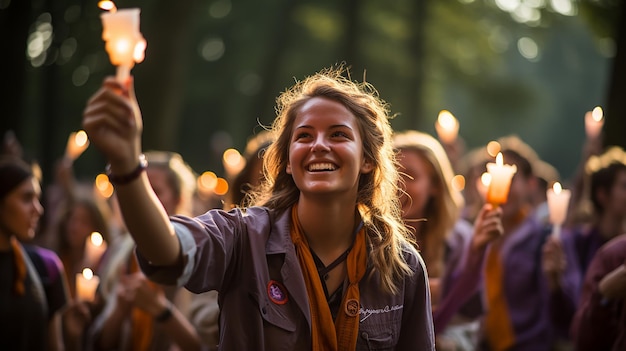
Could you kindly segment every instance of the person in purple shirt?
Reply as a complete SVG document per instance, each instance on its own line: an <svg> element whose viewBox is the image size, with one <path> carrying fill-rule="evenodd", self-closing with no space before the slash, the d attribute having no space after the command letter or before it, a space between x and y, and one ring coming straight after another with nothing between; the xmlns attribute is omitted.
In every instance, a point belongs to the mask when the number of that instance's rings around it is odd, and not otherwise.
<svg viewBox="0 0 626 351"><path fill-rule="evenodd" d="M552 333L549 312L549 301L546 282L541 270L541 250L545 237L545 231L542 224L534 213L535 209L532 205L532 198L537 186L537 180L532 165L536 158L535 154L527 151L531 148L516 137L513 143L510 137L499 139L505 164L516 165L517 171L512 180L507 202L501 206L503 213L504 236L491 243L485 264L485 291L486 311L482 334L481 349L494 351L507 350L548 351L552 346Z"/></svg>
<svg viewBox="0 0 626 351"><path fill-rule="evenodd" d="M396 133L394 137L394 145L399 153L399 169L402 176L402 190L401 199L403 219L412 232L423 255L428 272L433 306L433 317L438 350L473 350L476 346L479 321L483 311L481 299L482 267L487 246L492 241L502 235L501 210L488 204L484 205L476 220L475 227L465 220L460 218L460 212L464 203L461 192L453 187L453 170L443 147L435 138L425 133L410 130Z"/></svg>
<svg viewBox="0 0 626 351"><path fill-rule="evenodd" d="M570 339L569 331L572 319L580 301L584 277L592 260L599 248L610 240L626 231L626 166L624 162L626 155L622 149L613 147L607 150L601 155L590 157L585 167L588 175L589 189L586 200L590 202L592 206L578 205L583 209L591 207L591 214L589 220L563 230L560 240L555 240L551 236L543 248L543 269L547 276L551 293L552 311L553 322L558 336L562 339ZM572 216L585 217L575 212Z"/></svg>
<svg viewBox="0 0 626 351"><path fill-rule="evenodd" d="M277 115L272 131L276 137L263 158L266 180L254 197L254 206L226 211L214 209L196 217L180 216L168 217L155 195L140 158L142 119L130 80L122 83L109 76L89 101L84 113L83 125L93 143L110 161L109 179L114 183L125 222L137 245L137 256L142 272L159 283L184 285L195 294L217 289L220 303L220 350L435 350L432 316L426 270L400 215L398 179L388 107L378 96L370 84L353 82L341 66L324 70L297 83L278 97Z"/></svg>
<svg viewBox="0 0 626 351"><path fill-rule="evenodd" d="M589 351L604 350L619 351L626 350L626 235L622 234L608 242L599 249L590 263L585 277L582 294L572 325L572 335L574 339L574 344L577 351Z"/></svg>

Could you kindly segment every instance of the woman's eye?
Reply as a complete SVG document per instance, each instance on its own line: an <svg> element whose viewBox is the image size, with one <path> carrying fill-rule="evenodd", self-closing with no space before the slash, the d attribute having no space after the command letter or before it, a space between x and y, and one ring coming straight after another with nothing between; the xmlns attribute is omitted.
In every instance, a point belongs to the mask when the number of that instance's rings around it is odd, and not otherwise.
<svg viewBox="0 0 626 351"><path fill-rule="evenodd" d="M342 131L337 131L333 132L331 136L334 137L341 137L348 138L348 134Z"/></svg>
<svg viewBox="0 0 626 351"><path fill-rule="evenodd" d="M294 140L299 140L304 138L308 138L312 136L310 134L305 132L300 132L302 133L298 133L294 136Z"/></svg>

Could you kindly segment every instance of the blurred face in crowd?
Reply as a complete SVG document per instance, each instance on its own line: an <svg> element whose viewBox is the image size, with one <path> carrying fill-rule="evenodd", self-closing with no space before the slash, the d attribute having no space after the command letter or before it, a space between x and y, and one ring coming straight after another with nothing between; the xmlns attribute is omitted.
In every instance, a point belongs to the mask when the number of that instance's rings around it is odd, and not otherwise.
<svg viewBox="0 0 626 351"><path fill-rule="evenodd" d="M622 170L617 173L615 180L613 184L610 189L609 193L604 196L602 200L605 214L614 216L624 218L626 217L626 171Z"/></svg>
<svg viewBox="0 0 626 351"><path fill-rule="evenodd" d="M164 207L168 215L175 215L180 202L169 182L169 172L167 169L155 167L151 168L149 167L146 171L153 189L155 193Z"/></svg>
<svg viewBox="0 0 626 351"><path fill-rule="evenodd" d="M416 150L406 149L402 149L399 154L398 160L400 164L400 169L401 180L400 188L407 193L401 193L400 197L402 209L402 216L406 219L419 219L424 217L426 207L430 199L434 195L435 189L435 185L432 180L434 172L433 166Z"/></svg>
<svg viewBox="0 0 626 351"><path fill-rule="evenodd" d="M509 193L506 203L502 205L503 213L503 221L514 221L521 219L520 215L524 214L524 211L529 210L531 196L535 192L536 180L531 177L526 177L520 173L515 173L511 182Z"/></svg>
<svg viewBox="0 0 626 351"><path fill-rule="evenodd" d="M7 195L4 199L0 200L0 231L7 240L14 234L19 241L27 241L34 238L39 219L43 213L43 208L40 202L41 189L39 183L35 178L31 177L24 181Z"/></svg>
<svg viewBox="0 0 626 351"><path fill-rule="evenodd" d="M67 221L66 233L68 245L72 248L80 248L84 247L85 240L92 232L96 231L96 227L89 211L83 204L77 204L72 209Z"/></svg>

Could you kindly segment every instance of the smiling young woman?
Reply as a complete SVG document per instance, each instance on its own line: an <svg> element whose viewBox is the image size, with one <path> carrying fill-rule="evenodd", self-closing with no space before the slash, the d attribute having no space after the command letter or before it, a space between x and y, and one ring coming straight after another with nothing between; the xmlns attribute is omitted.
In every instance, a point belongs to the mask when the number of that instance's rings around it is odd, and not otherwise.
<svg viewBox="0 0 626 351"><path fill-rule="evenodd" d="M168 218L152 191L145 173L116 189L127 225L137 244L139 261L144 272L159 283L184 285L193 292L220 291L220 349L364 350L368 349L435 350L429 292L424 265L401 218L398 199L398 175L391 139L392 132L387 107L368 83L355 83L344 76L344 68L332 68L308 77L281 95L278 100L278 115L271 128L275 138L263 158L265 180L251 198L253 206L229 211L213 210L195 218L180 216ZM113 174L124 174L136 169L140 152L141 117L130 83L123 86L110 77L88 103L82 122L92 141L109 159Z"/></svg>

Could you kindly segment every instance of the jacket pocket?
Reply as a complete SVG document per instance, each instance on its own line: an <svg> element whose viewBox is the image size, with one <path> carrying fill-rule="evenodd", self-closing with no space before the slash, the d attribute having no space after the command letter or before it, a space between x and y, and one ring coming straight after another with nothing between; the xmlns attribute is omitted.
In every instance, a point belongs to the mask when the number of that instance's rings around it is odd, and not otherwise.
<svg viewBox="0 0 626 351"><path fill-rule="evenodd" d="M290 307L288 304L280 305L269 302L267 298L263 297L259 298L258 294L250 293L250 298L254 301L256 306L258 306L258 311L261 315L264 321L264 322L288 332L294 332L296 329L296 322L292 317L290 311Z"/></svg>

